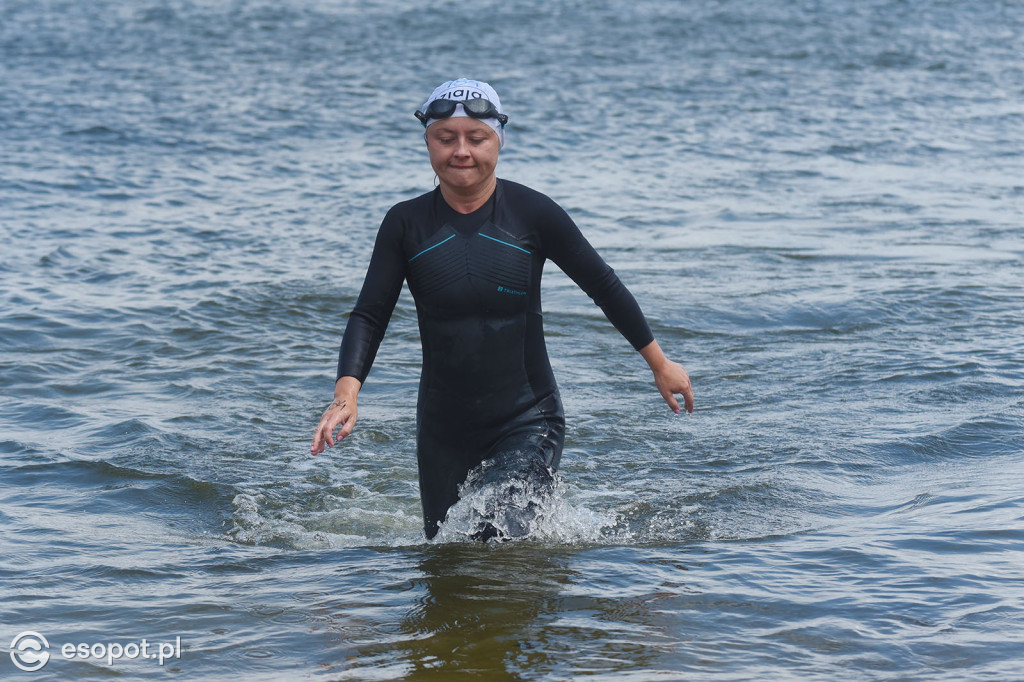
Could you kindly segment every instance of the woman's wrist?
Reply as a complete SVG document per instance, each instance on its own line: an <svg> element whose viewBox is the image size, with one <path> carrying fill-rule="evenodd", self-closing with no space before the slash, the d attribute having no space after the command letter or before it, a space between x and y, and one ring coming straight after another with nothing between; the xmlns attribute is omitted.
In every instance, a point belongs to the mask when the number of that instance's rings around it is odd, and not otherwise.
<svg viewBox="0 0 1024 682"><path fill-rule="evenodd" d="M344 376L337 380L334 393L335 403L342 401L345 402L355 402L361 387L361 382L354 377Z"/></svg>
<svg viewBox="0 0 1024 682"><path fill-rule="evenodd" d="M669 362L656 340L652 340L650 343L639 351L653 372L657 373L663 369Z"/></svg>

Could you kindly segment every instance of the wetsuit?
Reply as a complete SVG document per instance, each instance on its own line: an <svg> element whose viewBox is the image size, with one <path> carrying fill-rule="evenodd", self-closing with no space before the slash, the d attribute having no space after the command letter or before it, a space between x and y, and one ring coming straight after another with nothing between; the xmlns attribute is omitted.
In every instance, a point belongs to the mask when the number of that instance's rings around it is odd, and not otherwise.
<svg viewBox="0 0 1024 682"><path fill-rule="evenodd" d="M381 224L361 292L347 325L339 355L338 378L351 375L363 383L370 369L405 280L416 303L423 355L417 410L417 457L426 536L433 538L470 470L488 459L505 460L512 451L533 460L515 466L536 467L538 462L554 471L559 462L564 438L564 414L544 343L540 296L542 267L550 258L599 305L614 325L638 351L653 340L649 326L633 296L591 246L568 215L548 197L519 184L499 179L494 193L484 206L470 214L460 214L446 204L439 189L393 206Z"/></svg>

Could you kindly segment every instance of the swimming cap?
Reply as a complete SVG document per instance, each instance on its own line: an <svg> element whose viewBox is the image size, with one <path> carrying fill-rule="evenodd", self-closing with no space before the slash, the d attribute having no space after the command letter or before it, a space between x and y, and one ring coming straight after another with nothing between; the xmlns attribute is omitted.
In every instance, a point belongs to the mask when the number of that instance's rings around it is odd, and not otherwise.
<svg viewBox="0 0 1024 682"><path fill-rule="evenodd" d="M426 111L431 102L440 99L463 100L478 98L482 98L491 102L499 113L504 113L497 93L488 83L464 78L461 78L444 83L435 89L420 109ZM499 138L499 148L503 147L505 142L504 129L496 118L484 118L479 120L493 129ZM463 106L459 103L451 117L468 117ZM429 119L425 125L428 126L440 119Z"/></svg>

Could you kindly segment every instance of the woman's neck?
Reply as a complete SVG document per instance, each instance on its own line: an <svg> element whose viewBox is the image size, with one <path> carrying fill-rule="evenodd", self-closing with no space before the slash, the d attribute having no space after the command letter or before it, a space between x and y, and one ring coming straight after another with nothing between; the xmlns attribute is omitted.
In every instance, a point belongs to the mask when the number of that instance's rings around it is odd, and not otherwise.
<svg viewBox="0 0 1024 682"><path fill-rule="evenodd" d="M483 206L493 194L496 187L496 176L492 175L489 180L477 186L470 188L457 188L441 183L440 188L443 197L447 204L458 213L469 214Z"/></svg>

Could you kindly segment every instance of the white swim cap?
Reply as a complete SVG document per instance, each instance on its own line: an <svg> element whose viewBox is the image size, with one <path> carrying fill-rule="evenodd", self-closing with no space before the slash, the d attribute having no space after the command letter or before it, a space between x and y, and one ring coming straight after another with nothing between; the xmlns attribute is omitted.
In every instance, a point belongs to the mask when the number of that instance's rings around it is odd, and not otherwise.
<svg viewBox="0 0 1024 682"><path fill-rule="evenodd" d="M479 98L489 101L493 106L498 114L503 114L500 100L495 90L488 83L464 78L460 78L445 83L436 88L417 113L419 118L420 112L427 112L430 104L436 100L448 100L461 101ZM492 116L482 117L473 116L493 129L499 138L500 148L504 146L504 125L499 119ZM469 117L461 103L456 105L455 110L449 117ZM437 118L430 118L424 121L421 117L425 127L441 119Z"/></svg>

